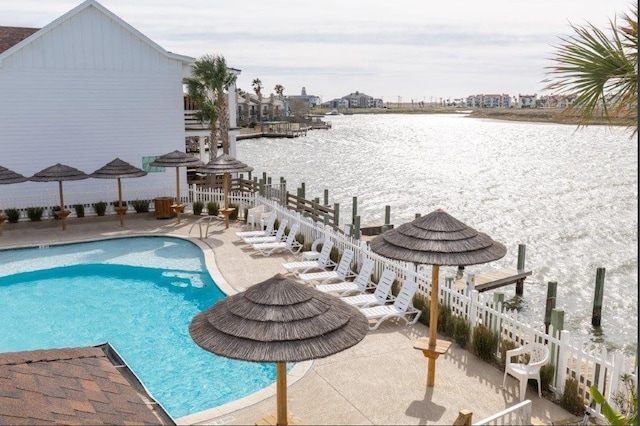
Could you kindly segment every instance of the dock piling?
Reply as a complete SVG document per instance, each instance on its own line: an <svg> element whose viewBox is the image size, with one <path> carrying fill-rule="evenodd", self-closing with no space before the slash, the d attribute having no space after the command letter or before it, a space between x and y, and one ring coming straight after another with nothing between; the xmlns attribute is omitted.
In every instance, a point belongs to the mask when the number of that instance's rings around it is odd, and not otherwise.
<svg viewBox="0 0 640 426"><path fill-rule="evenodd" d="M359 216L355 216L354 221L353 232L352 234L354 238L359 239L360 237L360 216L358 215Z"/></svg>
<svg viewBox="0 0 640 426"><path fill-rule="evenodd" d="M548 281L547 295L545 309L544 323L545 327L545 331L547 334L549 330L549 326L551 323L551 311L555 308L556 304L557 286L557 282L553 281Z"/></svg>
<svg viewBox="0 0 640 426"><path fill-rule="evenodd" d="M324 189L324 201L323 205L325 206L329 206L329 191L328 189Z"/></svg>
<svg viewBox="0 0 640 426"><path fill-rule="evenodd" d="M517 269L520 273L520 271L524 271L525 267L525 263L526 245L522 244L518 244L518 252ZM516 295L523 296L524 288L524 279L521 279L516 282Z"/></svg>
<svg viewBox="0 0 640 426"><path fill-rule="evenodd" d="M594 327L600 327L601 325L602 308L603 300L604 287L605 269L604 267L598 267L596 273L596 282L591 322Z"/></svg>
<svg viewBox="0 0 640 426"><path fill-rule="evenodd" d="M355 222L355 218L357 215L357 196L354 196L352 199L352 222L350 223L354 224Z"/></svg>

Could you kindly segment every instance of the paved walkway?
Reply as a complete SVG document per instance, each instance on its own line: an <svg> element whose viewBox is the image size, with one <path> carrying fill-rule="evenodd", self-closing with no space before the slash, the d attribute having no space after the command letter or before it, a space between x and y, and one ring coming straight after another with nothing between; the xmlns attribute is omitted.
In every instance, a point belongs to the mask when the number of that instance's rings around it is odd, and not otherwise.
<svg viewBox="0 0 640 426"><path fill-rule="evenodd" d="M338 354L298 365L288 377L288 409L296 420L304 424L382 425L397 424L452 424L461 409L473 411L473 420L478 421L519 402L517 380L507 377L506 387L502 388L503 373L455 344L437 362L435 387L426 387L426 361L421 352L413 349L413 342L420 337L428 336L428 328L420 323L411 327L388 321L377 330L369 333L359 344ZM64 232L56 220L37 223L4 224L4 231L0 237L0 249L144 234L166 234L198 238L199 230L192 215L184 214L179 225L175 219L158 220L151 214L127 214L123 227L115 217L70 219ZM291 260L291 256L277 255L266 257L252 253L233 233L245 227L240 223L231 223L230 229L225 229L222 220L213 220L208 235L199 242L206 252L208 261L214 280L239 291L284 271L280 263ZM276 405L273 385L257 395L202 413L177 419L179 424L252 424L260 418L275 413ZM531 386L525 396L532 399L533 424L552 424L572 417L568 412L544 398L539 398Z"/></svg>

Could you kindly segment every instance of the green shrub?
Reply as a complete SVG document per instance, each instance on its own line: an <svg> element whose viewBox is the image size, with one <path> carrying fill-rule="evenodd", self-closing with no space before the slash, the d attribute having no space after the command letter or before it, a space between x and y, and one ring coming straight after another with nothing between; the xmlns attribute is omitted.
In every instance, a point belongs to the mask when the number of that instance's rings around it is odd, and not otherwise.
<svg viewBox="0 0 640 426"><path fill-rule="evenodd" d="M97 215L98 216L104 216L106 211L107 205L107 203L102 201L92 204Z"/></svg>
<svg viewBox="0 0 640 426"><path fill-rule="evenodd" d="M9 224L10 223L16 223L18 222L20 217L20 213L17 209L13 208L8 208L10 209L5 209L5 213L8 219Z"/></svg>
<svg viewBox="0 0 640 426"><path fill-rule="evenodd" d="M340 253L337 247L333 246L330 253L330 258L332 262L338 263L340 258Z"/></svg>
<svg viewBox="0 0 640 426"><path fill-rule="evenodd" d="M75 211L78 218L81 218L85 216L84 207L84 205L82 204L76 204L74 205L73 206Z"/></svg>
<svg viewBox="0 0 640 426"><path fill-rule="evenodd" d="M133 200L131 203L136 213L145 213L149 212L149 201L145 200ZM124 202L123 205L124 207Z"/></svg>
<svg viewBox="0 0 640 426"><path fill-rule="evenodd" d="M452 316L451 319L454 326L453 337L455 341L461 348L465 349L468 345L470 338L471 330L471 326L469 322L463 318L456 316Z"/></svg>
<svg viewBox="0 0 640 426"><path fill-rule="evenodd" d="M217 216L219 213L219 205L217 202L213 202L211 201L207 203L207 208L209 216L210 215Z"/></svg>
<svg viewBox="0 0 640 426"><path fill-rule="evenodd" d="M236 220L238 219L239 211L239 207L237 204L229 203L228 208L234 208L234 211L229 215L229 219L232 220Z"/></svg>
<svg viewBox="0 0 640 426"><path fill-rule="evenodd" d="M541 386L541 390L543 393L549 390L554 378L555 372L555 367L552 363L547 363L541 367L540 372Z"/></svg>
<svg viewBox="0 0 640 426"><path fill-rule="evenodd" d="M297 233L295 237L295 240L299 243L304 247L305 245L304 240L305 242L305 238L304 234L300 233Z"/></svg>
<svg viewBox="0 0 640 426"><path fill-rule="evenodd" d="M193 214L196 215L200 215L202 212L204 208L204 203L201 201L194 201L192 206L193 208Z"/></svg>
<svg viewBox="0 0 640 426"><path fill-rule="evenodd" d="M472 345L474 353L482 359L486 361L490 361L494 359L494 355L497 349L499 340L499 336L484 325L479 325L473 329Z"/></svg>
<svg viewBox="0 0 640 426"><path fill-rule="evenodd" d="M450 319L452 315L450 308L439 303L438 312L438 322L437 326L438 332L441 332L448 335L447 330L450 325L451 321ZM452 331L449 335L453 335Z"/></svg>
<svg viewBox="0 0 640 426"><path fill-rule="evenodd" d="M28 207L27 210L27 214L28 218L32 221L40 221L44 212L44 208L40 207Z"/></svg>
<svg viewBox="0 0 640 426"><path fill-rule="evenodd" d="M579 395L578 391L579 387L577 380L571 377L567 377L565 381L564 391L563 392L560 399L560 405L565 409L574 415L579 416L584 413L584 403L583 398Z"/></svg>
<svg viewBox="0 0 640 426"><path fill-rule="evenodd" d="M502 339L501 338L499 343L500 355L500 363L503 369L505 367L506 363L506 352L509 350L517 348L518 346L516 343L510 340Z"/></svg>

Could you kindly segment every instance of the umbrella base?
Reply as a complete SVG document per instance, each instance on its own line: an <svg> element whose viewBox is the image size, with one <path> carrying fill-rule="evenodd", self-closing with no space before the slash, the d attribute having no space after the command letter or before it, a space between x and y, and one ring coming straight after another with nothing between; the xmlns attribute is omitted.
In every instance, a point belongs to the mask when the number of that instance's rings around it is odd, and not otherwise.
<svg viewBox="0 0 640 426"><path fill-rule="evenodd" d="M260 419L256 421L255 426L262 426L277 425L277 416L274 412L274 414L269 415ZM299 419L295 417L290 413L288 413L287 418L287 425L301 425L302 423Z"/></svg>

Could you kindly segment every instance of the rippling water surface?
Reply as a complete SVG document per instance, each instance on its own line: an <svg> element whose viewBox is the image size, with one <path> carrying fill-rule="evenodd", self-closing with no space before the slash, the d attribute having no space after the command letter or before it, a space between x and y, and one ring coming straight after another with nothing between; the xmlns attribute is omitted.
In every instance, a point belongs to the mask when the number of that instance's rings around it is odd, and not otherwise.
<svg viewBox="0 0 640 426"><path fill-rule="evenodd" d="M610 347L636 350L638 317L637 220L638 157L637 141L622 129L597 126L576 130L576 126L474 119L461 115L353 115L326 118L334 125L331 130L311 130L307 136L293 139L251 139L238 141L237 158L255 168L254 176L267 172L276 183L283 176L291 193L304 181L307 199L323 198L324 189L329 189L329 203L340 202L340 223L350 222L352 199L356 195L362 224L384 221L384 206L391 205L391 222L396 225L413 220L416 213L426 214L440 207L468 225L504 244L509 250L504 258L491 264L467 267L472 273L503 266L516 266L518 244L526 244L526 268L534 272L525 284L524 313L542 321L548 281L558 281L557 307L565 310L565 327L578 336L608 343ZM592 330L591 318L597 267L606 267L602 330ZM501 289L509 299L514 293L514 286Z"/></svg>

